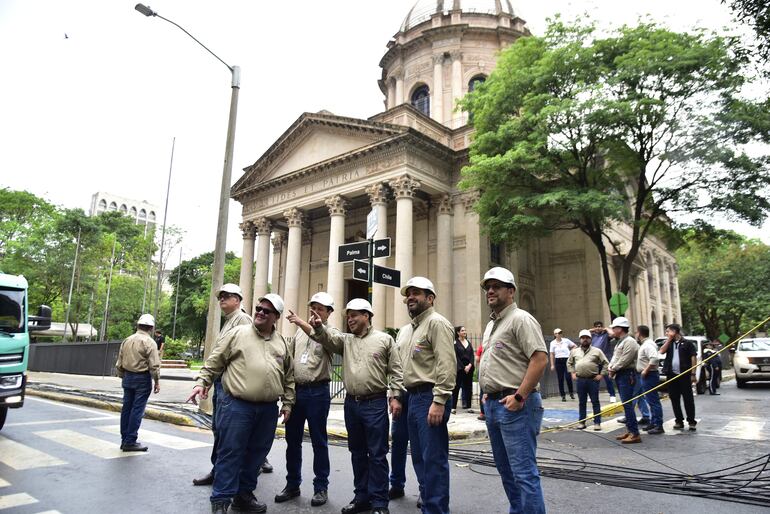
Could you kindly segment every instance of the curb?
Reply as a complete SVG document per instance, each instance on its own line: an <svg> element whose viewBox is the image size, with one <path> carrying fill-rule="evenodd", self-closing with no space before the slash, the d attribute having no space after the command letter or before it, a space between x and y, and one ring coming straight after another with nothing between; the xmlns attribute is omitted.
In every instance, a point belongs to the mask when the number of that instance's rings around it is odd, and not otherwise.
<svg viewBox="0 0 770 514"><path fill-rule="evenodd" d="M25 394L55 401L73 404L115 412L120 412L122 407L122 403L105 401L81 396L50 392L31 389L27 389ZM185 426L190 426L195 427L200 425L192 418L182 414L148 406L145 410L144 418Z"/></svg>

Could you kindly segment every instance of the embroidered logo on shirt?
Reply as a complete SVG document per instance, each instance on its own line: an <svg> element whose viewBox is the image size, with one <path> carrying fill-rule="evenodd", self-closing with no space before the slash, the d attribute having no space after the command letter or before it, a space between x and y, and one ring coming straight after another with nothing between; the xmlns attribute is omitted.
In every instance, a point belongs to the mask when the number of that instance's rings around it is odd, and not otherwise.
<svg viewBox="0 0 770 514"><path fill-rule="evenodd" d="M494 347L499 350L504 348L504 346L503 342L499 341L495 343Z"/></svg>

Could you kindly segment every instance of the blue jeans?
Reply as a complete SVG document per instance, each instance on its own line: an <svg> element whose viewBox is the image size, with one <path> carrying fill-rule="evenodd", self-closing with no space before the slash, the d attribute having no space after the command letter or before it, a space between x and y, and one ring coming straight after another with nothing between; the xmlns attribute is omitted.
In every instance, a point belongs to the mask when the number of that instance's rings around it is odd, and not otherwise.
<svg viewBox="0 0 770 514"><path fill-rule="evenodd" d="M422 513L427 514L441 514L449 512L449 491L450 481L448 457L448 432L447 425L450 415L450 405L445 405L442 424L432 427L428 423L428 412L433 400L433 391L410 393L408 419L409 438L413 465L418 479L420 495L422 500Z"/></svg>
<svg viewBox="0 0 770 514"><path fill-rule="evenodd" d="M643 418L650 419L651 415L649 406L645 396L640 398L633 402L636 409L638 407L641 414ZM640 374L636 372L635 387L633 393L634 397L639 395L643 393L645 389L644 389Z"/></svg>
<svg viewBox="0 0 770 514"><path fill-rule="evenodd" d="M349 394L345 400L344 411L345 423L348 434L348 448L351 454L354 482L354 502L370 502L373 508L388 506L388 464L387 460L388 444L388 414L387 399L383 397L374 400L356 401Z"/></svg>
<svg viewBox="0 0 770 514"><path fill-rule="evenodd" d="M219 444L219 439L217 429L217 421L218 399L221 398L223 389L220 376L214 380L212 390L212 403L213 407L212 414L212 430L214 437L211 454L212 472L213 474L213 468L216 462L217 456L217 451Z"/></svg>
<svg viewBox="0 0 770 514"><path fill-rule="evenodd" d="M608 375L604 375L604 380L605 384L608 394L612 397L616 396L615 388L612 380Z"/></svg>
<svg viewBox="0 0 770 514"><path fill-rule="evenodd" d="M278 409L277 402L249 402L235 398L222 388L218 397L217 428L219 440L212 493L210 498L212 502L228 501L238 493L251 493L256 487L261 465L270 451L275 435L278 417Z"/></svg>
<svg viewBox="0 0 770 514"><path fill-rule="evenodd" d="M658 391L652 391L645 394L645 398L650 407L651 426L663 427L663 412ZM648 391L659 384L659 371L649 371L646 377L641 377L642 386L644 391Z"/></svg>
<svg viewBox="0 0 770 514"><path fill-rule="evenodd" d="M122 386L124 391L120 422L121 432L121 445L130 445L136 443L139 429L152 388L152 379L149 372L137 373L126 371L122 380Z"/></svg>
<svg viewBox="0 0 770 514"><path fill-rule="evenodd" d="M407 450L409 439L408 428L409 396L408 392L402 390L401 397L401 404L402 408L401 415L391 423L391 463L390 484L393 489L404 489L406 480L406 473Z"/></svg>
<svg viewBox="0 0 770 514"><path fill-rule="evenodd" d="M615 377L616 382L621 399L624 403L634 397L634 393L638 380L636 371L632 369L626 369L618 372ZM625 414L627 431L635 435L639 435L638 425L633 402L623 404Z"/></svg>
<svg viewBox="0 0 770 514"><path fill-rule="evenodd" d="M286 453L287 474L286 479L288 487L299 487L301 483L302 449L305 421L307 420L313 451L314 491L328 490L330 467L328 446L327 421L330 405L330 397L328 384L309 386L296 385L296 401L285 427L285 434L287 446Z"/></svg>
<svg viewBox="0 0 770 514"><path fill-rule="evenodd" d="M540 392L533 392L525 399L525 405L518 411L510 411L497 400L490 400L485 404L486 422L496 467L501 477L504 489L509 501L509 514L545 514L545 506L536 459L537 439L544 414Z"/></svg>
<svg viewBox="0 0 770 514"><path fill-rule="evenodd" d="M593 423L597 425L601 424L601 410L599 398L599 382L593 379L577 377L577 392L579 404L579 419L582 420L586 418L587 414L587 400L590 396L594 416Z"/></svg>

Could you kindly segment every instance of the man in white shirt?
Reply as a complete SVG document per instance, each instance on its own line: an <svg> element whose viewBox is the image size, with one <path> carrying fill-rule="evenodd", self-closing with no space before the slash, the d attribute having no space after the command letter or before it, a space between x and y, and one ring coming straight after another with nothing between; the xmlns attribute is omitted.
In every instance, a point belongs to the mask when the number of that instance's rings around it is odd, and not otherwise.
<svg viewBox="0 0 770 514"><path fill-rule="evenodd" d="M650 333L649 327L645 325L638 325L636 332L636 338L640 343L640 347L638 352L636 370L639 375L641 384L641 392L649 391L645 394L645 398L649 407L650 415L650 422L644 430L649 434L664 434L662 414L662 407L657 390L651 391L651 390L659 384L659 373L658 369L660 358L657 346L653 340L649 337Z"/></svg>
<svg viewBox="0 0 770 514"><path fill-rule="evenodd" d="M562 337L562 331L559 327L554 330L554 339L550 343L549 351L550 363L550 371L556 371L557 375L559 391L563 402L566 401L564 386L564 381L566 380L571 400L575 399L571 375L567 370L567 361L570 355L571 350L577 346L574 342L569 339Z"/></svg>

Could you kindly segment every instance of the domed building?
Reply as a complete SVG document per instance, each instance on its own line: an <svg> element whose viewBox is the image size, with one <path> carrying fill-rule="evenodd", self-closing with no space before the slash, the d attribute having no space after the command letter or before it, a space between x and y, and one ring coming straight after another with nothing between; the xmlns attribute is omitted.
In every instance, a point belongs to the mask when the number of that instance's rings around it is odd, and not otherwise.
<svg viewBox="0 0 770 514"><path fill-rule="evenodd" d="M478 281L489 267L500 265L510 268L517 278L517 304L536 315L547 334L556 325L572 336L596 319L606 319L601 266L595 247L578 231L565 232L515 249L490 243L472 207L479 194L457 190L461 169L467 162L471 131L467 114L457 108L457 101L485 79L494 68L499 51L530 32L509 0L419 0L408 13L380 61L384 111L364 120L323 112L302 114L232 187L231 196L242 204L243 256L240 284L249 304L270 289L282 295L289 310L305 314L308 298L318 291L329 291L337 307L330 323L343 328L342 314L348 299L368 296L368 283L354 279L353 262L338 262L338 246L365 240L367 215L376 210L378 226L375 238L391 238L391 256L375 259L375 264L400 270L402 283L416 275L428 276L437 288L436 308L456 325L465 325L470 333L481 333L489 315ZM630 295L631 322L648 324L659 335L664 323L681 320L673 257L660 242L650 239L643 251L644 263L637 268ZM400 327L410 321L399 290L375 283L372 298L375 328ZM289 335L295 330L285 322L282 331ZM268 276L270 252L273 259L272 276Z"/></svg>

